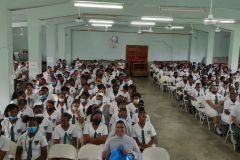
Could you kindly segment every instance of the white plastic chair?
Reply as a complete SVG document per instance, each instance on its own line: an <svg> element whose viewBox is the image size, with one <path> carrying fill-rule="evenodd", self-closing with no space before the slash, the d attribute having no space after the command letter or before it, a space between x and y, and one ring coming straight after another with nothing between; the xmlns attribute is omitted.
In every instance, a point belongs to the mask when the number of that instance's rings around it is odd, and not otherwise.
<svg viewBox="0 0 240 160"><path fill-rule="evenodd" d="M230 137L231 142L233 145L234 150L235 150L235 146L236 148L235 143L236 143L234 137L234 133L232 129L232 124L230 124L229 127L227 134L225 138L225 142L226 144L229 137Z"/></svg>
<svg viewBox="0 0 240 160"><path fill-rule="evenodd" d="M149 147L151 148L147 148L143 151L142 155L142 159L145 160L170 160L170 157L166 149L158 147Z"/></svg>
<svg viewBox="0 0 240 160"><path fill-rule="evenodd" d="M100 157L102 157L103 147L98 145L89 144L85 144L87 145L84 145L79 149L77 157L78 160L99 160L103 159Z"/></svg>
<svg viewBox="0 0 240 160"><path fill-rule="evenodd" d="M14 157L15 158L17 148L17 144L15 142L11 141L9 141L9 150L6 155L7 156L12 157L10 158Z"/></svg>
<svg viewBox="0 0 240 160"><path fill-rule="evenodd" d="M75 160L76 158L77 152L74 146L67 144L56 144L54 145L50 148L50 150L48 155L48 159L55 158L62 158L71 159Z"/></svg>

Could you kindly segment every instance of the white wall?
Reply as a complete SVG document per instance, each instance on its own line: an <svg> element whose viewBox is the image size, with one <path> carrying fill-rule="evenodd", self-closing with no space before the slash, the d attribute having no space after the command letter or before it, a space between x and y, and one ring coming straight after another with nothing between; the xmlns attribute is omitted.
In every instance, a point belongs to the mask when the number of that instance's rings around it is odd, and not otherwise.
<svg viewBox="0 0 240 160"><path fill-rule="evenodd" d="M13 44L13 49L14 53L16 51L28 50L28 41L27 37L28 37L27 27L22 27L22 30L21 27L15 27L17 28L12 28Z"/></svg>
<svg viewBox="0 0 240 160"><path fill-rule="evenodd" d="M148 61L161 60L185 60L188 58L189 48L189 41L190 35L170 34L148 34L126 33L100 32L76 31L72 31L72 55L73 59L77 58L86 59L116 59L120 58L125 59L125 53L126 45L148 45L149 49L148 54ZM119 43L117 48L110 48L110 40L112 35L118 35Z"/></svg>
<svg viewBox="0 0 240 160"><path fill-rule="evenodd" d="M194 35L195 43L195 47L192 55L191 56L191 60L194 62L201 62L207 51L208 41L208 33L206 32L201 31L197 30L196 30Z"/></svg>

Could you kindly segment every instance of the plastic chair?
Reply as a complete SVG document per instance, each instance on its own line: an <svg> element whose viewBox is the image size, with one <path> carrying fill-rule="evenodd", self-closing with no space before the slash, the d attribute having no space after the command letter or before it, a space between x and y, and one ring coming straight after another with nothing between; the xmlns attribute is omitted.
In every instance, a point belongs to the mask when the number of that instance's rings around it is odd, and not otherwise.
<svg viewBox="0 0 240 160"><path fill-rule="evenodd" d="M53 145L50 149L48 157L48 159L55 158L62 158L71 159L75 160L76 158L77 152L74 146L67 144L56 144L54 145Z"/></svg>
<svg viewBox="0 0 240 160"><path fill-rule="evenodd" d="M87 145L84 145L79 149L77 157L78 160L84 160L82 159L87 160L85 159L91 160L89 159L94 160L101 160L103 148L102 146L90 144L85 144Z"/></svg>
<svg viewBox="0 0 240 160"><path fill-rule="evenodd" d="M142 158L144 160L170 160L170 157L166 149L158 147L154 148L156 147L149 147L151 148L147 148L143 151Z"/></svg>
<svg viewBox="0 0 240 160"><path fill-rule="evenodd" d="M9 141L9 150L6 155L7 156L14 157L15 158L17 148L17 144L15 142L11 141Z"/></svg>

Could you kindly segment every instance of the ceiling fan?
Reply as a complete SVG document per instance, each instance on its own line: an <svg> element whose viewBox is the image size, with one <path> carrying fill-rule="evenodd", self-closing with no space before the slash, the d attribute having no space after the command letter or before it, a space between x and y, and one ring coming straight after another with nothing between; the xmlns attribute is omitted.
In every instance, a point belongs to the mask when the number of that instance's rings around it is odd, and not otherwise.
<svg viewBox="0 0 240 160"><path fill-rule="evenodd" d="M79 23L83 22L83 20L80 15L80 6L79 8L79 12L78 16L75 20L75 22Z"/></svg>
<svg viewBox="0 0 240 160"><path fill-rule="evenodd" d="M226 19L218 18L214 18L213 13L213 0L210 0L210 11L208 17L204 19L204 24L207 25L223 24L234 24L235 22L235 20L233 19Z"/></svg>

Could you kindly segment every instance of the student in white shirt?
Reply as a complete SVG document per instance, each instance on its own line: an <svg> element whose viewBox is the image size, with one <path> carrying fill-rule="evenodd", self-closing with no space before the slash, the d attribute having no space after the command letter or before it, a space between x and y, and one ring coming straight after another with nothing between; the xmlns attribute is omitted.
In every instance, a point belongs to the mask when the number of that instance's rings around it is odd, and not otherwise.
<svg viewBox="0 0 240 160"><path fill-rule="evenodd" d="M43 160L47 159L47 152L48 154L47 148L48 144L46 139L44 135L43 135L38 131L39 127L39 119L38 119L34 117L29 117L25 116L24 119L24 120L27 125L27 130L24 134L20 136L17 142L17 149L15 159L18 160L26 159L27 160Z"/></svg>
<svg viewBox="0 0 240 160"><path fill-rule="evenodd" d="M133 126L133 136L141 150L143 150L149 147L151 147L153 146L155 141L156 133L155 129L154 129L152 124L150 122L146 122L147 114L143 109L138 115L139 119L139 122Z"/></svg>
<svg viewBox="0 0 240 160"><path fill-rule="evenodd" d="M128 111L130 112L130 116L132 117L134 113L135 114L136 113L138 108L141 107L140 99L141 97L140 93L136 92L134 93L133 93L131 98L132 100L132 102L126 106Z"/></svg>
<svg viewBox="0 0 240 160"><path fill-rule="evenodd" d="M236 144L235 145L235 150L236 152L240 152L240 105L235 106L233 109L232 109L230 114L233 122L232 126L231 126L234 133L234 140Z"/></svg>
<svg viewBox="0 0 240 160"><path fill-rule="evenodd" d="M218 89L216 85L212 84L210 87L210 92L207 93L205 98L206 102L205 111L207 115L213 118L213 121L217 134L222 134L222 131L221 131L219 126L220 118L219 114L222 113L223 106L224 102L224 99L222 95L218 93Z"/></svg>
<svg viewBox="0 0 240 160"><path fill-rule="evenodd" d="M59 124L61 115L60 113L56 111L56 109L54 105L55 102L51 100L48 100L46 103L46 109L43 114L44 118L46 118L50 120L52 124L53 130L55 126Z"/></svg>
<svg viewBox="0 0 240 160"><path fill-rule="evenodd" d="M55 127L53 133L52 137L54 145L55 144L70 144L76 147L77 145L78 131L75 125L70 124L71 115L65 112L61 115L61 119L60 124Z"/></svg>
<svg viewBox="0 0 240 160"><path fill-rule="evenodd" d="M104 123L100 123L102 122L102 112L100 111L95 111L92 115L92 121L89 123L85 124L84 128L83 135L84 144L90 143L91 144L95 144L97 145L104 144L108 136L108 131L107 127Z"/></svg>
<svg viewBox="0 0 240 160"><path fill-rule="evenodd" d="M70 109L66 112L69 113L71 115L70 124L75 125L75 126L78 131L78 138L82 138L82 129L84 125L85 119L82 115L81 117L80 108L79 110L80 101L77 99L76 98L73 102L72 107L71 105L71 109Z"/></svg>
<svg viewBox="0 0 240 160"><path fill-rule="evenodd" d="M3 160L6 154L9 150L9 139L7 139L7 137L3 135L1 123L0 126L0 160Z"/></svg>
<svg viewBox="0 0 240 160"><path fill-rule="evenodd" d="M33 88L34 90L33 85L32 83L28 83L26 84L26 88L25 95L26 93L27 106L31 108L32 108L34 103L38 97L36 93L33 93Z"/></svg>
<svg viewBox="0 0 240 160"><path fill-rule="evenodd" d="M11 141L15 142L19 139L17 138L24 133L26 129L26 124L23 123L21 118L19 118L17 117L19 110L18 106L15 104L9 104L6 108L4 112L4 116L6 117L2 122L2 127L6 137L10 139Z"/></svg>
<svg viewBox="0 0 240 160"><path fill-rule="evenodd" d="M224 103L224 108L223 112L221 116L221 120L225 123L229 125L232 123L231 116L230 117L231 109L232 111L234 107L240 104L239 103L237 100L237 94L235 92L231 92L230 95L230 99L226 100Z"/></svg>
<svg viewBox="0 0 240 160"><path fill-rule="evenodd" d="M85 118L87 117L86 114L87 110L90 105L90 101L89 98L90 96L88 92L83 92L79 98L80 102L80 104L79 108L81 116Z"/></svg>
<svg viewBox="0 0 240 160"><path fill-rule="evenodd" d="M42 105L36 105L36 107L35 105L33 109L34 115L34 117L36 117L40 119L39 121L42 122L39 125L39 132L40 132L46 137L47 141L50 141L51 139L53 130L52 121L45 117L44 116L43 114L44 110Z"/></svg>
<svg viewBox="0 0 240 160"><path fill-rule="evenodd" d="M55 104L55 107L58 112L62 114L68 110L69 109L70 109L71 104L68 104L68 102L64 93L62 92L60 93L58 93L58 100Z"/></svg>
<svg viewBox="0 0 240 160"><path fill-rule="evenodd" d="M30 117L33 117L33 112L32 108L28 107L26 107L27 103L26 99L19 99L18 102L19 112L18 117L21 118L24 116L26 116L26 115Z"/></svg>
<svg viewBox="0 0 240 160"><path fill-rule="evenodd" d="M138 110L138 112L133 115L132 119L132 123L133 125L139 122L139 112L145 112L145 108L144 107L140 107ZM146 122L149 122L150 124L150 117L147 113L146 115Z"/></svg>

